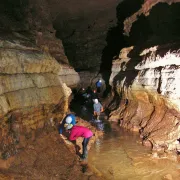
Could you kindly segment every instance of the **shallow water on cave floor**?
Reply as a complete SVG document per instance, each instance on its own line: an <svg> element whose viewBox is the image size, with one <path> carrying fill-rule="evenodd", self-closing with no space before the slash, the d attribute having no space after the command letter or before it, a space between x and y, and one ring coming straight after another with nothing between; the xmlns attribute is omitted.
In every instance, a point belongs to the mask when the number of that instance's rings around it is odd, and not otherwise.
<svg viewBox="0 0 180 180"><path fill-rule="evenodd" d="M180 166L177 162L171 161L167 159L154 159L152 158L150 149L143 146L140 143L139 135L135 133L127 132L129 131L124 130L116 125L112 125L112 129L105 134L103 138L97 140L96 142L89 152L88 164L90 164L91 168L95 170L105 178L103 179L116 180L175 180L180 180Z"/></svg>

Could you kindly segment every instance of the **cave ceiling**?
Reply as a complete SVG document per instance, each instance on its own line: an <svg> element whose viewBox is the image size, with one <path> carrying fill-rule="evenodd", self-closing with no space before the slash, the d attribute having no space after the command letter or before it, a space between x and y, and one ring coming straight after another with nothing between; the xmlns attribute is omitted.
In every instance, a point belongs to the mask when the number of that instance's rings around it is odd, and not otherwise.
<svg viewBox="0 0 180 180"><path fill-rule="evenodd" d="M138 0L134 1L130 0L51 0L1 0L0 5L0 30L6 31L16 31L20 32L31 31L35 31L42 32L46 31L52 34L56 33L56 37L62 40L66 54L71 65L77 70L91 69L96 70L107 68L110 72L113 57L119 54L120 49L131 45L144 44L144 42L153 42L157 44L161 41L156 41L158 38L164 40L168 37L171 39L175 39L179 38L180 25L180 5L179 0Z"/></svg>
<svg viewBox="0 0 180 180"><path fill-rule="evenodd" d="M106 45L106 40L107 32L111 27L115 26L117 22L116 17L116 6L123 0L85 0L60 0L62 1L54 0L48 0L49 5L51 10L51 14L53 21L53 25L57 32L56 34L63 42L64 47L69 60L75 68L80 69L88 69L93 68L100 67L102 53L103 49Z"/></svg>

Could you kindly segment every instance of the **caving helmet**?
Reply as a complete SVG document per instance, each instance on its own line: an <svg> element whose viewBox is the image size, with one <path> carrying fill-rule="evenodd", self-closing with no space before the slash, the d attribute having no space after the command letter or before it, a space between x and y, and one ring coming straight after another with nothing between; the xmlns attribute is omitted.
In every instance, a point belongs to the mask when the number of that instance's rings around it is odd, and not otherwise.
<svg viewBox="0 0 180 180"><path fill-rule="evenodd" d="M97 104L98 103L98 99L96 99L93 101Z"/></svg>
<svg viewBox="0 0 180 180"><path fill-rule="evenodd" d="M67 124L70 124L72 121L72 117L71 116L67 116L65 120Z"/></svg>

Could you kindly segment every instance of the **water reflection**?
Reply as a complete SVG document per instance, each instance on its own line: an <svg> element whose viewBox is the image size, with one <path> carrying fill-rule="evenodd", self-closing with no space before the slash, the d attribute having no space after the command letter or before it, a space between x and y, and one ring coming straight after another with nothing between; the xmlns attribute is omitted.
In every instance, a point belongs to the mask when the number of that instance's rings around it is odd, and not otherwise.
<svg viewBox="0 0 180 180"><path fill-rule="evenodd" d="M139 135L134 133L128 132L118 127L117 125L113 124L111 129L105 133L104 137L97 140L93 148L91 148L89 155L89 162L94 169L98 169L103 175L105 179L124 180L169 180L171 179L176 180L180 180L180 175L179 164L175 162L165 159L153 159L151 156L151 152L149 148L143 147L140 143Z"/></svg>
<svg viewBox="0 0 180 180"><path fill-rule="evenodd" d="M101 120L97 120L93 118L92 119L90 122L91 124L95 126L98 130L100 130L104 131L104 122Z"/></svg>
<svg viewBox="0 0 180 180"><path fill-rule="evenodd" d="M101 139L97 139L95 143L96 152L99 153L101 152L101 148L100 150L102 141Z"/></svg>

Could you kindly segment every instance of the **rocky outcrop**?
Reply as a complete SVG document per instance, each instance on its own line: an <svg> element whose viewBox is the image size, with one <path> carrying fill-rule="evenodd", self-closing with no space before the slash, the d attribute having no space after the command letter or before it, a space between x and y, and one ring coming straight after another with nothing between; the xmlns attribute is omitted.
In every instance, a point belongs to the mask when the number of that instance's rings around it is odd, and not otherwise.
<svg viewBox="0 0 180 180"><path fill-rule="evenodd" d="M80 79L78 73L71 67L65 54L61 40L56 39L56 32L53 28L52 21L48 5L46 0L38 1L33 0L27 1L23 1L19 0L15 1L11 0L7 1L3 0L0 4L1 13L0 20L0 29L1 33L0 40L0 120L0 157L3 159L7 159L18 152L18 149L24 147L25 143L27 139L34 139L38 130L45 129L50 125L54 125L63 118L68 108L68 99L71 93L71 89L68 87L76 87Z"/></svg>
<svg viewBox="0 0 180 180"><path fill-rule="evenodd" d="M6 180L13 179L41 179L45 180L54 179L71 179L76 180L82 179L86 180L90 179L99 180L104 178L98 177L92 171L92 170L86 162L79 162L79 157L76 155L82 153L82 144L83 138L78 138L76 141L76 145L68 140L62 138L58 135L56 131L54 131L55 127L52 126L48 128L48 134L46 130L37 136L36 140L29 139L23 142L26 144L25 148L16 155L16 157L12 157L5 161L0 159L0 169L3 169L3 171L0 171L0 179L3 180L8 179ZM79 118L77 118L77 124L90 128L94 135L90 140L88 144L88 150L96 139L103 135L102 131L98 131L94 126L90 125L90 123ZM69 135L69 133L66 134Z"/></svg>
<svg viewBox="0 0 180 180"><path fill-rule="evenodd" d="M6 159L18 151L18 147L22 147L21 140L25 138L33 138L33 133L35 133L37 129L45 128L48 124L53 124L62 119L68 108L68 98L72 91L66 86L76 86L79 80L79 77L72 67L59 64L50 54L41 50L26 36L20 35L19 33L15 33L2 38L1 37L0 44L0 84L0 116L1 120L0 127L0 150L2 158ZM71 81L67 79L71 77Z"/></svg>
<svg viewBox="0 0 180 180"><path fill-rule="evenodd" d="M176 140L180 138L180 105L179 101L180 97L179 88L180 78L179 80L180 65L179 61L180 57L178 49L178 44L168 44L161 46L156 46L141 50L139 48L131 47L122 49L120 53L119 58L113 61L112 72L110 80L110 84L114 89L115 95L114 102L116 101L117 108L111 114L111 120L116 120L120 121L122 126L135 131L139 131L143 140L147 144L152 145L153 149L174 150L180 149L179 142Z"/></svg>
<svg viewBox="0 0 180 180"><path fill-rule="evenodd" d="M142 15L142 14L146 16L148 16L149 15L151 10L153 7L154 6L159 3L166 3L170 5L173 3L175 3L180 2L179 0L144 0L144 2L142 6L139 10L129 17L128 16L124 22L124 33L127 35L129 35L130 32L133 24L134 23L138 20L138 17Z"/></svg>
<svg viewBox="0 0 180 180"><path fill-rule="evenodd" d="M66 64L61 64L61 70L58 74L61 78L62 82L63 82L69 87L74 88L78 86L80 82L80 77L78 73L74 70L74 68Z"/></svg>
<svg viewBox="0 0 180 180"><path fill-rule="evenodd" d="M37 32L36 35L36 42L37 46L43 50L43 51L48 52L52 55L51 56L55 58L59 63L64 64L69 64L67 57L64 52L64 48L61 40L56 38L55 39L55 35L48 32Z"/></svg>

